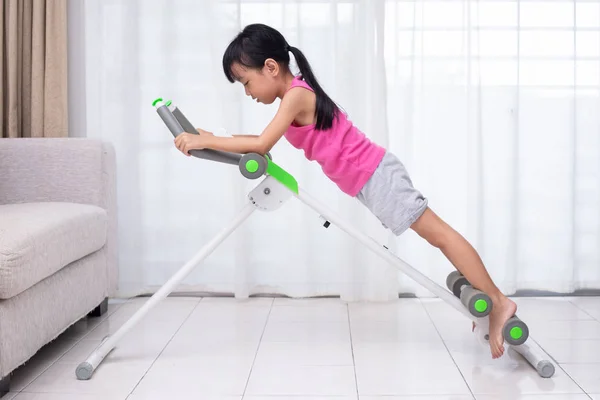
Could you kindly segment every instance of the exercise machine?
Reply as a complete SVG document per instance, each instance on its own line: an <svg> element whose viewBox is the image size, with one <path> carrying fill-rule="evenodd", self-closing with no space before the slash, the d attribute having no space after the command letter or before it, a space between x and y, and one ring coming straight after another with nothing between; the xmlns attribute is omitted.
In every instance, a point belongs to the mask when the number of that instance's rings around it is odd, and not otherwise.
<svg viewBox="0 0 600 400"><path fill-rule="evenodd" d="M270 154L262 155L254 153L238 154L206 149L189 151L191 155L199 158L238 166L242 175L249 179L265 178L248 194L248 202L235 217L170 278L140 309L113 334L106 337L84 362L76 367L76 377L80 380L88 380L104 359L115 347L121 338L129 331L161 301L170 294L183 279L200 263L206 258L239 226L256 210L267 211L277 210L292 196L300 200L322 217L326 228L333 224L440 298L475 323L474 333L479 341L489 349L489 314L494 304L487 295L473 287L463 275L456 271L449 274L446 281L447 290L421 273L373 239L348 223L301 189L294 177L274 162ZM503 336L506 343L525 358L541 377L548 378L552 377L555 371L555 366L546 356L545 352L530 338L528 326L515 315L503 326ZM195 128L172 102L157 98L152 105L174 137L184 132L198 134Z"/></svg>

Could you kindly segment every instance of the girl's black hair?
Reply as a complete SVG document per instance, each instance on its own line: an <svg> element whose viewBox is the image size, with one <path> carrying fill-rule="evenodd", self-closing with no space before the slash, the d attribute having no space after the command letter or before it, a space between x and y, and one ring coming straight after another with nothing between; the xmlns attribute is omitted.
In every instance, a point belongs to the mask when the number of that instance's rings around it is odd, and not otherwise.
<svg viewBox="0 0 600 400"><path fill-rule="evenodd" d="M247 26L234 38L225 51L223 58L223 70L228 80L233 83L237 79L232 70L234 62L249 68L262 69L266 60L270 58L289 69L290 56L289 52L293 53L303 79L314 91L316 96L316 130L325 130L331 128L337 112L337 106L325 92L319 84L304 54L297 48L289 45L281 33L275 29L263 24L252 24Z"/></svg>

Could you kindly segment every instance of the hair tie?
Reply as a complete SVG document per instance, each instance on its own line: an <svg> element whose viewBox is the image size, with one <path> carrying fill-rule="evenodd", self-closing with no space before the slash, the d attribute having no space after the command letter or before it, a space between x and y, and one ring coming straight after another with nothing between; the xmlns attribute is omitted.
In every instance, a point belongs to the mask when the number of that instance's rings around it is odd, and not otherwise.
<svg viewBox="0 0 600 400"><path fill-rule="evenodd" d="M285 50L289 52L290 50L291 52L291 46L288 44L286 44Z"/></svg>

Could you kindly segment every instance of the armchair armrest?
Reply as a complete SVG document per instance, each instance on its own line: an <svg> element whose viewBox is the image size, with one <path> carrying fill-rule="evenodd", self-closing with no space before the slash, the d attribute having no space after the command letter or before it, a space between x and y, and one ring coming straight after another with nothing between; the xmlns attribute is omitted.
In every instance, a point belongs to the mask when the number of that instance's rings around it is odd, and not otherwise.
<svg viewBox="0 0 600 400"><path fill-rule="evenodd" d="M0 139L0 204L31 202L69 202L96 205L106 210L108 215L107 250L107 268L109 291L112 295L116 288L118 271L117 264L117 214L116 191L116 158L113 146L107 142L85 138L17 138L15 139Z"/></svg>

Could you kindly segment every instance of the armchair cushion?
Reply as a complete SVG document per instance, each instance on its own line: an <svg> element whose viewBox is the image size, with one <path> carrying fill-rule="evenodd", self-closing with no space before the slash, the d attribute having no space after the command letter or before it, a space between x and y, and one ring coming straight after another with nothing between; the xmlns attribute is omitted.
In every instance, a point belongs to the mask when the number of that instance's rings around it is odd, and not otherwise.
<svg viewBox="0 0 600 400"><path fill-rule="evenodd" d="M33 203L20 203L0 205L0 299L8 299L20 293L58 271L66 265L98 250L106 243L108 219L106 210L93 205L63 202L37 202Z"/></svg>

